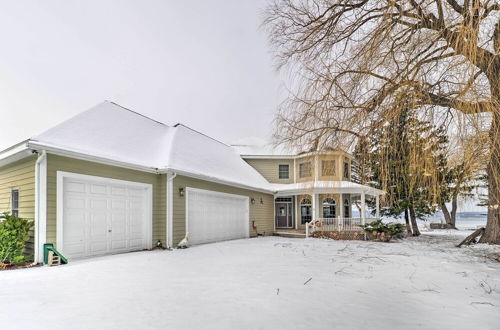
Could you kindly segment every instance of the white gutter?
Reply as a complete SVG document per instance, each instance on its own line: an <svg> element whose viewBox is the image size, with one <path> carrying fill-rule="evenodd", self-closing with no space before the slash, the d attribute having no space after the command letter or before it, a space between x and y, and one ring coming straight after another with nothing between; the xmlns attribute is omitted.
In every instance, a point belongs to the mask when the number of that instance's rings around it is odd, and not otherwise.
<svg viewBox="0 0 500 330"><path fill-rule="evenodd" d="M47 205L47 155L45 150L42 150L38 155L35 167L35 233L34 256L34 265L43 262L43 246L46 242L46 227Z"/></svg>
<svg viewBox="0 0 500 330"><path fill-rule="evenodd" d="M56 147L42 144L35 141L28 141L28 147L32 149L41 149L45 150L51 154L83 160L88 161L114 166L136 170L144 172L153 173L157 174L158 170L157 168L134 164L126 161L115 160L103 157L93 156L80 152L71 151Z"/></svg>
<svg viewBox="0 0 500 330"><path fill-rule="evenodd" d="M178 174L174 172L172 173L167 173L166 188L166 202L167 206L166 223L166 244L167 248L173 248L173 180Z"/></svg>
<svg viewBox="0 0 500 330"><path fill-rule="evenodd" d="M168 168L168 171L174 171L176 174L184 176L211 182L234 187L252 191L270 194L276 193L276 191L272 189L267 189L254 187L243 184L238 183L224 180L213 177L200 174L196 174L189 172L176 169L172 168ZM166 173L167 171L166 169L160 169L160 173Z"/></svg>

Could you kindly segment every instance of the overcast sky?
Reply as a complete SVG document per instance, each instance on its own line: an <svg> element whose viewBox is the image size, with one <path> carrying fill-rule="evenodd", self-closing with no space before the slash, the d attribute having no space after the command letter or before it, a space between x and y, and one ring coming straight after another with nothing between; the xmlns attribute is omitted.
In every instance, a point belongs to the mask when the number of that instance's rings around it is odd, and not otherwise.
<svg viewBox="0 0 500 330"><path fill-rule="evenodd" d="M0 55L0 150L19 142L43 131L62 121L105 100L110 100L170 125L180 122L227 143L252 136L268 139L272 132L271 122L278 104L284 97L284 84L275 71L265 33L260 27L262 14L268 0L181 0L91 0L79 1L57 0L32 0L14 1L0 0L0 40L2 44ZM461 206L463 210L477 209L474 201Z"/></svg>
<svg viewBox="0 0 500 330"><path fill-rule="evenodd" d="M274 68L265 33L260 27L262 15L267 0L164 1L160 0L91 0L79 1L57 0L10 1L0 0L0 39L2 43L0 54L0 150L36 134L104 100L110 100L171 125L180 122L229 143L248 136L267 137L271 134L271 122L277 106L282 98L282 85Z"/></svg>

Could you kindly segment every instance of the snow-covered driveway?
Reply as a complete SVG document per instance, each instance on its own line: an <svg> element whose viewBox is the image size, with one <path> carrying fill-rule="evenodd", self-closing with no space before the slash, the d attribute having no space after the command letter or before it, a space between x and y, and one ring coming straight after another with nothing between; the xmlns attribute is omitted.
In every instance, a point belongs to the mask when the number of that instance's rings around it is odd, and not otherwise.
<svg viewBox="0 0 500 330"><path fill-rule="evenodd" d="M426 235L420 238L387 244L370 242L291 239L272 237L241 240L198 246L184 250L140 252L77 261L61 267L47 267L0 272L0 329L290 329L500 329L500 264L478 256L489 251L478 248L457 249L452 246L459 238Z"/></svg>

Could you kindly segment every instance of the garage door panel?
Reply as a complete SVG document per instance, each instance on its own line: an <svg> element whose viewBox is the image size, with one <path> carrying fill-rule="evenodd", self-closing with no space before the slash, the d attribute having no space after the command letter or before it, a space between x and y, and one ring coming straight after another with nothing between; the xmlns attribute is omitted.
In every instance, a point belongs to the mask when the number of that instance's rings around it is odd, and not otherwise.
<svg viewBox="0 0 500 330"><path fill-rule="evenodd" d="M83 242L85 238L86 218L84 213L78 212L74 212L68 211L68 217L71 221L70 225L64 227L64 234L70 242Z"/></svg>
<svg viewBox="0 0 500 330"><path fill-rule="evenodd" d="M126 196L127 194L127 189L123 187L111 187L111 195L114 196Z"/></svg>
<svg viewBox="0 0 500 330"><path fill-rule="evenodd" d="M92 194L96 194L105 195L107 194L107 189L106 185L91 184L90 187L90 191Z"/></svg>
<svg viewBox="0 0 500 330"><path fill-rule="evenodd" d="M65 190L68 192L85 193L86 191L85 192L86 187L84 183L70 181L65 184Z"/></svg>
<svg viewBox="0 0 500 330"><path fill-rule="evenodd" d="M187 201L188 205L188 231L191 244L197 244L213 242L232 239L245 238L249 236L249 216L248 211L249 205L249 201L248 197L220 193L209 191L190 188Z"/></svg>
<svg viewBox="0 0 500 330"><path fill-rule="evenodd" d="M148 199L151 193L151 189L133 187L129 188L126 184L96 183L91 180L67 178L63 182L63 221L62 242L63 240L63 252L68 258L73 258L138 250L150 247L151 223ZM129 191L133 192L134 197L130 197Z"/></svg>

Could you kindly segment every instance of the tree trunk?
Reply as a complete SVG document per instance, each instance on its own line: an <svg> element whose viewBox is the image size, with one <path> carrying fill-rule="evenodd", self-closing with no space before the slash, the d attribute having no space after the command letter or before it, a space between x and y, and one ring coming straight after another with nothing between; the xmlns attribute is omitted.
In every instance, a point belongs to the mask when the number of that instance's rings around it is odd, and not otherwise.
<svg viewBox="0 0 500 330"><path fill-rule="evenodd" d="M415 211L414 211L413 207L410 207L409 210L411 223L413 236L418 236L420 235L420 231L419 231L416 219Z"/></svg>
<svg viewBox="0 0 500 330"><path fill-rule="evenodd" d="M493 115L492 126L490 131L491 145L491 156L488 168L488 210L487 223L485 231L480 240L480 243L485 243L500 244L500 186L499 182L500 178L500 111L497 110Z"/></svg>
<svg viewBox="0 0 500 330"><path fill-rule="evenodd" d="M441 205L441 209L443 213L447 226L452 223L451 216L445 203L443 202Z"/></svg>
<svg viewBox="0 0 500 330"><path fill-rule="evenodd" d="M456 229L456 222L457 204L458 194L453 194L452 201L452 207L450 221L448 224L448 228L451 229Z"/></svg>
<svg viewBox="0 0 500 330"><path fill-rule="evenodd" d="M410 222L409 218L408 209L405 209L404 213L406 225L407 231L408 234L412 234L411 225L410 227Z"/></svg>

